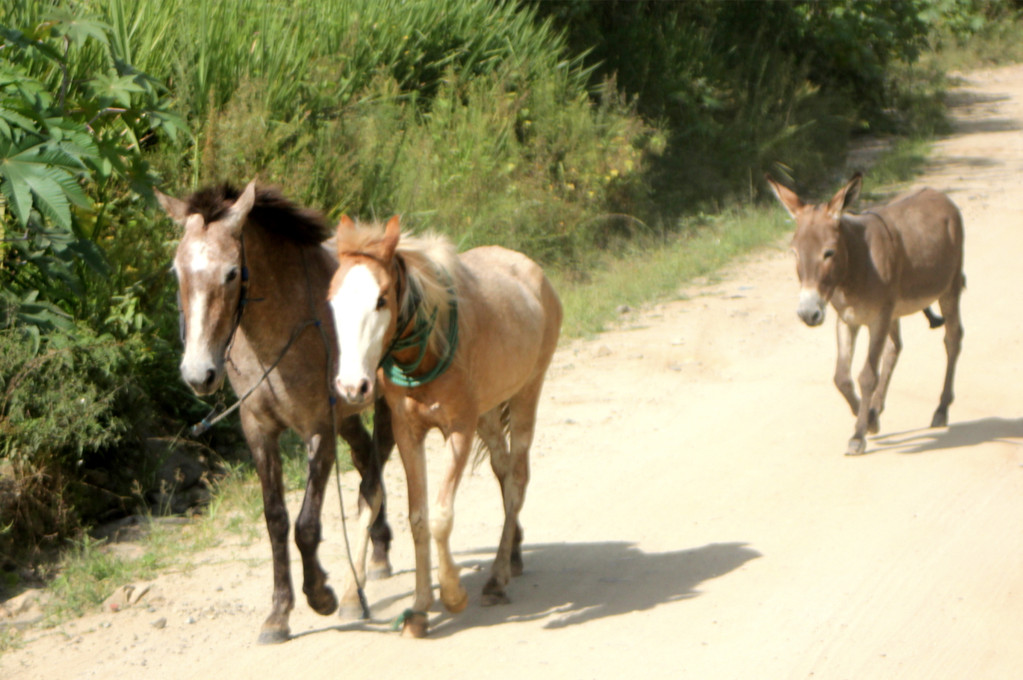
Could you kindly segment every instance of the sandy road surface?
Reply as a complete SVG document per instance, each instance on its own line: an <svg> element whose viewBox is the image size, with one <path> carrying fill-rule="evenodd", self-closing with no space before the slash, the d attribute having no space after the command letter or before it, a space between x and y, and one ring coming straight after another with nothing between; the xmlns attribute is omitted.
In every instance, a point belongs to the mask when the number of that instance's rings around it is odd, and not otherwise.
<svg viewBox="0 0 1023 680"><path fill-rule="evenodd" d="M1023 387L1023 323L1018 308L1023 248L1023 67L971 74L958 97L958 132L938 145L928 173L918 182L949 192L965 214L968 288L962 305L966 334L949 429L925 430L940 393L944 356L941 332L930 331L921 315L903 321L904 351L894 377L880 435L868 441L868 456L843 457L854 419L830 381L834 361L833 315L824 329L806 329L795 316L797 289L791 257L781 245L736 265L717 282L687 289L688 299L643 309L624 328L591 340L566 343L556 356L542 404L530 489L524 512L526 573L510 586L511 605L482 609L478 598L499 533L499 494L486 466L462 481L453 540L471 598L468 610L453 618L434 605L430 640L411 642L389 631L388 622L410 603L413 575L400 463L388 467L396 576L368 587L375 621L355 624L317 616L300 600L292 617L293 641L270 648L254 645L270 596L269 550L261 529L254 544L233 533L189 570L162 576L138 607L94 614L54 630L31 632L29 644L0 658L2 678L152 678L357 677L605 678L637 676L676 678L1023 678ZM323 560L337 584L344 576L336 498L328 495ZM355 477L346 477L346 503L354 502Z"/></svg>

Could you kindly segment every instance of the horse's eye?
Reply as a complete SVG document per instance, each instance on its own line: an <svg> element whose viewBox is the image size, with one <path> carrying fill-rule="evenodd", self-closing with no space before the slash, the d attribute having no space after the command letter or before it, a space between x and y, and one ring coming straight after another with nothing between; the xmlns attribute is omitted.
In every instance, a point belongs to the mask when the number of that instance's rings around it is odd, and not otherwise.
<svg viewBox="0 0 1023 680"><path fill-rule="evenodd" d="M238 273L238 269L236 267L232 267L228 272L225 277L225 283L229 283L237 277Z"/></svg>
<svg viewBox="0 0 1023 680"><path fill-rule="evenodd" d="M823 252L823 256L822 254L823 259L828 259L834 256L835 252L833 249L827 249Z"/></svg>
<svg viewBox="0 0 1023 680"><path fill-rule="evenodd" d="M386 305L386 299L384 296L380 296L377 301L376 307L377 311L383 309Z"/></svg>

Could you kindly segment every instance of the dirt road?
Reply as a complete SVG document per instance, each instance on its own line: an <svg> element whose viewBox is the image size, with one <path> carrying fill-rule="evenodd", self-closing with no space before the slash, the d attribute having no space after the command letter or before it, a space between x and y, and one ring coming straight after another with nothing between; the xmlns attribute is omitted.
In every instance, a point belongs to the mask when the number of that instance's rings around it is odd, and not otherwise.
<svg viewBox="0 0 1023 680"><path fill-rule="evenodd" d="M880 436L869 438L867 456L843 457L854 420L831 381L834 357L833 313L823 329L808 329L795 316L797 289L793 263L783 244L739 263L714 282L685 289L686 299L645 308L620 329L590 340L565 343L557 354L542 405L524 517L526 573L510 585L511 605L482 609L478 599L499 534L499 493L486 465L462 481L452 542L471 598L467 611L452 617L434 605L429 640L405 640L389 630L389 622L409 605L413 582L411 544L406 523L403 474L395 456L388 468L396 576L368 586L374 621L352 623L316 616L301 599L292 616L294 639L280 647L254 645L270 596L269 549L261 526L255 542L231 533L217 549L198 556L194 568L160 577L139 604L116 613L104 611L48 631L33 631L26 646L0 658L2 678L391 678L828 678L1014 678L1023 676L1023 324L1016 299L1023 277L1016 255L1023 254L1023 66L970 74L957 99L958 132L938 144L928 171L919 181L949 193L965 214L967 291L963 301L965 339L949 429L926 430L940 393L944 361L943 336L918 315L903 322L904 351L893 380ZM323 557L336 585L345 577L336 496L328 496ZM355 477L345 477L345 503L354 504Z"/></svg>

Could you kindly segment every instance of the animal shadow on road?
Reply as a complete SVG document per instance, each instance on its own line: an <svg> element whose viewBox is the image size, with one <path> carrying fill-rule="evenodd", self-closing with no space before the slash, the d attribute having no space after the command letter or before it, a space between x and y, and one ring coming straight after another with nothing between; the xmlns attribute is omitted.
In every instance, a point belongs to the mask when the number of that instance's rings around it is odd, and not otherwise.
<svg viewBox="0 0 1023 680"><path fill-rule="evenodd" d="M696 597L700 584L738 569L761 554L742 543L715 543L696 548L664 553L645 553L629 542L527 544L523 546L525 573L511 582L507 591L512 603L490 607L480 607L478 594L489 573L491 548L462 554L481 556L477 562L464 562L463 583L470 593L470 606L454 617L445 613L431 621L430 637L443 637L474 627L546 619L545 629L554 629L577 625L601 618L650 609L662 604Z"/></svg>
<svg viewBox="0 0 1023 680"><path fill-rule="evenodd" d="M970 421L952 423L946 428L913 430L873 437L873 453L888 451L906 454L917 454L949 449L966 448L990 442L999 442L1019 445L1023 443L1023 419L1010 419L994 417Z"/></svg>

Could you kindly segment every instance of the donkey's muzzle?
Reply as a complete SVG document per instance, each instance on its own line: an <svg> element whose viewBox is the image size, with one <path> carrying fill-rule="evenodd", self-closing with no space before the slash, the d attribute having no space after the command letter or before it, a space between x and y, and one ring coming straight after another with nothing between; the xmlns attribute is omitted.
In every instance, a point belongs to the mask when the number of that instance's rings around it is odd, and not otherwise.
<svg viewBox="0 0 1023 680"><path fill-rule="evenodd" d="M800 319L807 325L811 327L819 326L825 320L826 303L816 291L803 291L800 295L799 304L797 309L797 313Z"/></svg>

